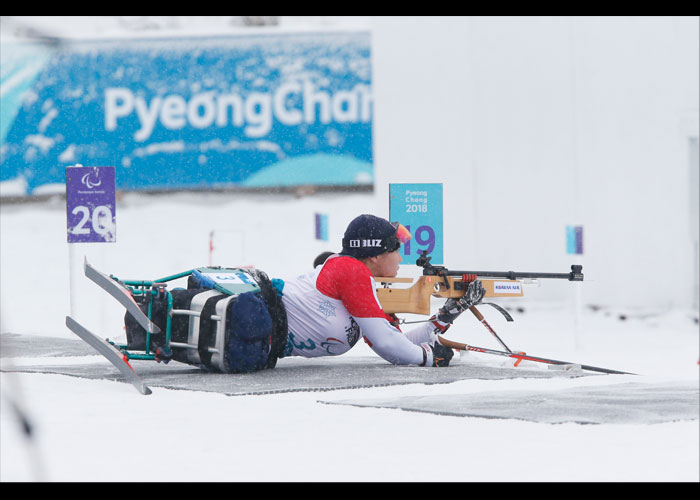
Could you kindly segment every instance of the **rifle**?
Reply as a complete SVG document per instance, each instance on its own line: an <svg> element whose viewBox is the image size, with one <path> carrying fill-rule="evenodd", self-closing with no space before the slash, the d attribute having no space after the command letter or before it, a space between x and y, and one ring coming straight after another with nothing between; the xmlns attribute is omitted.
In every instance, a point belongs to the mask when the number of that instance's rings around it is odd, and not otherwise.
<svg viewBox="0 0 700 500"><path fill-rule="evenodd" d="M486 291L485 297L523 297L522 283L526 280L543 279L566 279L570 281L583 281L582 265L572 265L570 273L554 273L499 271L474 271L450 270L443 266L435 266L429 263L431 259L424 250L415 264L423 268L423 274L414 282L412 278L394 278L376 277L375 281L384 285L377 289L377 296L384 311L389 314L396 313L430 314L430 297L457 298L464 296L470 282L476 279L480 279ZM411 287L401 289L388 287L392 283L412 283ZM482 322L483 318L473 307L472 311Z"/></svg>
<svg viewBox="0 0 700 500"><path fill-rule="evenodd" d="M415 263L423 269L423 273L414 284L412 278L388 278L378 277L374 280L384 286L377 289L377 296L385 313L408 313L430 315L430 297L457 298L464 296L470 282L480 278L486 292L485 297L518 297L523 296L522 282L526 280L541 279L565 279L569 281L583 281L582 265L572 265L570 273L552 273L501 271L472 271L450 270L442 266L433 266L425 250ZM625 372L587 365L580 365L573 363L528 355L524 352L513 352L501 339L474 305L469 309L475 316L503 347L506 351L499 351L456 342L438 336L438 342L453 349L478 352L510 357L517 360L513 366L517 366L522 360L526 360L555 365L577 366L581 369L611 374L630 374ZM495 308L504 315L507 321L513 321L512 317L502 308L495 303L481 302ZM392 283L413 283L409 288L397 289L388 287Z"/></svg>

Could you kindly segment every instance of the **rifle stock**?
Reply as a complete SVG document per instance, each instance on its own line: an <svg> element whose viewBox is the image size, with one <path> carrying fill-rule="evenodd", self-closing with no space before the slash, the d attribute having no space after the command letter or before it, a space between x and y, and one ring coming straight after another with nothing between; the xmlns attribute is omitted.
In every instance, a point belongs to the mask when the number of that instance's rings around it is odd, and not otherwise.
<svg viewBox="0 0 700 500"><path fill-rule="evenodd" d="M475 276L480 279L486 291L485 298L502 297L523 297L522 279L566 279L570 281L583 281L582 266L572 264L570 273L540 273L505 271L453 271L441 266L430 265L430 257L424 252L415 264L423 268L423 275L414 281L410 278L390 278L376 277L375 282L385 285L376 290L379 301L384 311L389 314L396 313L430 314L430 297L451 298L463 297L470 281ZM391 283L414 283L407 288L390 288Z"/></svg>
<svg viewBox="0 0 700 500"><path fill-rule="evenodd" d="M388 314L397 313L409 313L425 315L430 315L430 297L449 298L458 298L464 296L468 282L459 277L448 276L445 280L432 276L420 276L409 288L399 288L381 287L376 290L378 298L383 310ZM482 279L482 283L486 291L485 297L523 297L522 284L517 280L506 280ZM385 284L414 282L409 278L384 278L375 278L375 282Z"/></svg>

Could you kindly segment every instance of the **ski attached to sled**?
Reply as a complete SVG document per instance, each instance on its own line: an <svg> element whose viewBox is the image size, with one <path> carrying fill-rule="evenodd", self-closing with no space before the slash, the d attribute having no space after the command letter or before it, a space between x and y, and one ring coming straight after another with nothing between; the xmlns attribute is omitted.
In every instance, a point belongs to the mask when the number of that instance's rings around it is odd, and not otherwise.
<svg viewBox="0 0 700 500"><path fill-rule="evenodd" d="M98 285L121 303L135 319L147 332L156 334L160 332L160 328L147 317L139 307L129 290L110 277L97 270L88 263L87 258L84 261L84 268L85 276Z"/></svg>
<svg viewBox="0 0 700 500"><path fill-rule="evenodd" d="M473 346L467 344L451 341L438 336L439 342L446 347L457 350L478 352L497 355L514 358L520 361L524 360L554 365L570 365L579 367L583 370L591 371L609 374L623 374L636 375L633 373L620 371L604 368L558 360L551 359L527 355L528 354L509 351L501 351L485 348Z"/></svg>
<svg viewBox="0 0 700 500"><path fill-rule="evenodd" d="M152 394L151 390L135 372L121 351L111 344L101 339L87 329L68 315L66 318L66 326L74 333L107 359L111 363L115 366L126 379L130 383L142 394L147 395Z"/></svg>

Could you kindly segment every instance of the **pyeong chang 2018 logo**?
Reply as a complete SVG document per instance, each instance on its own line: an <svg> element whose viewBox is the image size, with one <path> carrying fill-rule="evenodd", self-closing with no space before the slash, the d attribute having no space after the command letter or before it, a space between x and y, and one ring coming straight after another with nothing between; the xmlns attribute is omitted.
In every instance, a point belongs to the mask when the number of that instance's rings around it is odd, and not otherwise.
<svg viewBox="0 0 700 500"><path fill-rule="evenodd" d="M178 130L188 127L198 129L235 127L241 128L245 136L252 138L265 137L272 128L274 120L286 126L297 126L317 123L370 123L372 98L369 86L359 83L348 91L338 90L334 92L317 89L309 81L284 83L272 93L251 92L247 96L231 93L204 92L192 95L189 99L177 94L153 97L149 100L132 92L129 88L107 88L105 92L105 128L108 132L116 130L120 125L120 120L135 114L139 125L133 136L136 141L143 142L150 138L157 123L169 130Z"/></svg>

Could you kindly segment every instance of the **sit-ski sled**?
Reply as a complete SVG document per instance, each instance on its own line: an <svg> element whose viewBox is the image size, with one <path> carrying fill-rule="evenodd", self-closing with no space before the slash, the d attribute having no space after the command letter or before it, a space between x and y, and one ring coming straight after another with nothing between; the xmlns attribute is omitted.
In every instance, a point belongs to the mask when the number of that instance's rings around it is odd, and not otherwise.
<svg viewBox="0 0 700 500"><path fill-rule="evenodd" d="M141 394L150 394L151 390L146 386L130 365L129 360L153 360L166 363L172 360L196 366L208 371L227 373L237 373L273 368L287 343L286 317L274 284L264 272L253 269L210 267L197 268L156 280L120 280L113 276L108 276L90 265L85 258L84 274L125 307L126 344L118 344L108 339L101 339L70 316L66 317L66 327L108 359ZM167 282L187 277L187 288L167 289Z"/></svg>

